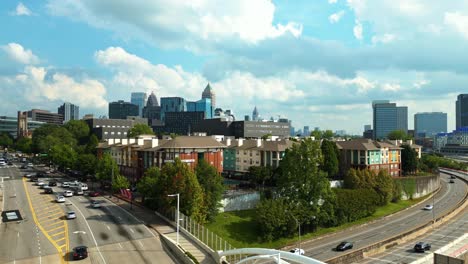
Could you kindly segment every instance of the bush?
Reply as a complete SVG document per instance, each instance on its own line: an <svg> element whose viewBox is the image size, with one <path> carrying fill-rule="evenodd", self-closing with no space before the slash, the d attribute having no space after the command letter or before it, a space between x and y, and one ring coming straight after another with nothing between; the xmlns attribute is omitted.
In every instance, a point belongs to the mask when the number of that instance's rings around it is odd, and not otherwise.
<svg viewBox="0 0 468 264"><path fill-rule="evenodd" d="M337 199L337 205L335 213L338 225L353 221L372 215L376 210L380 199L378 194L374 190L366 189L357 189L353 190L345 189L336 189L336 188L332 190L335 192Z"/></svg>

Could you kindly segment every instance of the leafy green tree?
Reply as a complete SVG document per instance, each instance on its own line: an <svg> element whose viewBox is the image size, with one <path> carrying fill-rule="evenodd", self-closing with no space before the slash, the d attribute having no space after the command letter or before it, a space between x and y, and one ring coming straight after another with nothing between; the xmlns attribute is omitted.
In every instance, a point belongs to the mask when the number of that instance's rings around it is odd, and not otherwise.
<svg viewBox="0 0 468 264"><path fill-rule="evenodd" d="M13 139L9 133L3 132L0 135L0 146L9 148L7 147L13 146Z"/></svg>
<svg viewBox="0 0 468 264"><path fill-rule="evenodd" d="M408 140L412 138L403 130L395 130L391 132L387 135L388 140L389 139L392 140Z"/></svg>
<svg viewBox="0 0 468 264"><path fill-rule="evenodd" d="M22 137L18 139L17 138L16 145L16 149L24 153L31 153L31 146L32 142L31 138L26 137Z"/></svg>
<svg viewBox="0 0 468 264"><path fill-rule="evenodd" d="M257 206L256 214L256 218L260 231L262 239L266 241L270 241L289 236L294 233L296 229L295 224L296 226L295 220L288 214L284 212L290 211L290 202L285 199L287 198L280 198L276 199L265 199L260 202Z"/></svg>
<svg viewBox="0 0 468 264"><path fill-rule="evenodd" d="M402 170L404 175L414 174L417 170L418 166L418 156L416 151L410 146L406 144L402 144L401 156Z"/></svg>
<svg viewBox="0 0 468 264"><path fill-rule="evenodd" d="M315 130L311 132L310 136L314 137L316 141L317 140L321 140L323 135L323 132L319 130Z"/></svg>
<svg viewBox="0 0 468 264"><path fill-rule="evenodd" d="M361 185L362 187L361 179L358 175L358 170L352 168L348 170L344 177L344 187L348 189L359 189Z"/></svg>
<svg viewBox="0 0 468 264"><path fill-rule="evenodd" d="M334 178L334 176L338 174L339 168L339 157L337 156L338 150L338 149L335 142L326 140L323 140L322 143L321 147L323 158L323 163L321 167L323 171L327 172L329 178Z"/></svg>
<svg viewBox="0 0 468 264"><path fill-rule="evenodd" d="M128 180L125 176L119 174L113 177L115 178L112 181L112 188L113 192L116 192L120 190L121 189L125 189L129 188L130 184Z"/></svg>
<svg viewBox="0 0 468 264"><path fill-rule="evenodd" d="M212 221L218 213L218 211L221 206L221 201L224 190L223 180L220 174L217 172L215 167L210 165L204 160L199 160L199 161L195 169L196 176L199 183L202 188L204 196L203 200L205 204L204 208L206 211L206 217L208 221Z"/></svg>
<svg viewBox="0 0 468 264"><path fill-rule="evenodd" d="M49 157L52 162L62 168L73 168L75 167L75 163L77 159L77 154L74 149L70 146L65 144L54 144L49 151Z"/></svg>
<svg viewBox="0 0 468 264"><path fill-rule="evenodd" d="M333 131L329 130L325 130L322 135L323 140L324 139L328 139L328 140L333 138L334 136L334 135Z"/></svg>
<svg viewBox="0 0 468 264"><path fill-rule="evenodd" d="M156 199L161 192L161 185L158 183L161 179L161 170L157 167L151 167L145 171L144 175L137 184L137 188L140 194L141 193L143 197L143 201L152 208L154 209L158 208L158 199ZM152 203L145 202L149 201Z"/></svg>
<svg viewBox="0 0 468 264"><path fill-rule="evenodd" d="M378 195L374 190L370 189L342 189L336 188L332 190L335 192L337 198L336 215L336 225L344 224L344 223L353 221L372 215L376 210L379 199Z"/></svg>
<svg viewBox="0 0 468 264"><path fill-rule="evenodd" d="M136 124L129 130L128 135L129 138L133 138L143 134L148 135L154 135L152 128L145 124Z"/></svg>
<svg viewBox="0 0 468 264"><path fill-rule="evenodd" d="M253 166L249 167L249 174L251 177L250 181L254 184L258 184L263 186L267 185L269 186L273 186L274 184L274 177L273 179L274 172L271 166L267 165L268 166Z"/></svg>
<svg viewBox="0 0 468 264"><path fill-rule="evenodd" d="M98 146L99 142L99 141L96 135L95 134L91 134L89 137L89 139L84 152L96 155L96 147Z"/></svg>
<svg viewBox="0 0 468 264"><path fill-rule="evenodd" d="M81 120L71 120L66 123L65 123L63 127L69 131L73 136L76 140L82 144L86 141L89 135L90 131L89 127L85 121Z"/></svg>
<svg viewBox="0 0 468 264"><path fill-rule="evenodd" d="M33 153L48 153L52 146L57 145L67 145L75 148L77 144L77 140L74 137L68 130L63 127L55 125L46 124L34 130L32 137L32 149Z"/></svg>
<svg viewBox="0 0 468 264"><path fill-rule="evenodd" d="M266 140L272 137L272 134L268 133L270 134L266 134L261 137L263 140Z"/></svg>
<svg viewBox="0 0 468 264"><path fill-rule="evenodd" d="M120 174L118 166L116 163L109 154L105 153L97 162L96 171L96 178L101 181L111 181L112 177L112 175L115 177Z"/></svg>
<svg viewBox="0 0 468 264"><path fill-rule="evenodd" d="M380 198L380 202L379 205L385 205L392 201L394 194L393 192L394 188L393 183L393 179L388 173L386 170L380 170L377 176L376 181L375 190L377 194L378 194Z"/></svg>
<svg viewBox="0 0 468 264"><path fill-rule="evenodd" d="M309 139L305 139L298 144L294 144L291 148L287 150L282 161L280 163L280 168L277 181L277 192L279 197L283 197L288 200L292 207L291 211L296 217L300 223L309 227L326 223L333 218L333 206L335 198L334 194L331 190L329 180L328 182L327 174L319 169L319 164L322 164L323 160L319 142Z"/></svg>
<svg viewBox="0 0 468 264"><path fill-rule="evenodd" d="M96 170L96 165L97 161L95 156L91 154L80 154L79 156L78 154L77 164L77 169L79 169L85 175L94 175Z"/></svg>

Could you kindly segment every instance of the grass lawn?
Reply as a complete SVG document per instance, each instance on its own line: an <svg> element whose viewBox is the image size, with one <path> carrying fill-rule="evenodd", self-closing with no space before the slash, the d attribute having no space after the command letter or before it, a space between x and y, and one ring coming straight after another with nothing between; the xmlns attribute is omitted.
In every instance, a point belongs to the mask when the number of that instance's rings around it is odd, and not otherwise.
<svg viewBox="0 0 468 264"><path fill-rule="evenodd" d="M255 220L255 210L244 210L246 211L228 212L219 214L214 222L206 225L207 228L226 240L233 246L237 248L253 247L270 248L279 248L297 243L297 236L277 240L269 242L262 242L259 238L259 233L258 226ZM359 220L336 227L326 228L319 228L316 232L301 235L301 239L304 240L345 229L357 225L365 223L402 210L421 201L428 197L426 196L412 200L400 201L397 203L391 203L383 207L378 208L373 215Z"/></svg>

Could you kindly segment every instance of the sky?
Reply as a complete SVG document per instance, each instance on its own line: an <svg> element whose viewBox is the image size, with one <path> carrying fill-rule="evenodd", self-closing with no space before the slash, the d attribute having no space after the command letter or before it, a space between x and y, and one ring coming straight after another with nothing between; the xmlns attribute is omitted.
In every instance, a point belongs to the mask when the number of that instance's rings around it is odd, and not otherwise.
<svg viewBox="0 0 468 264"><path fill-rule="evenodd" d="M289 118L296 129L306 126L335 130L344 130L352 134L362 134L364 125L372 123L372 100L389 100L400 106L408 106L409 129L413 128L414 114L420 112L444 112L448 114L448 130L455 128L455 101L458 94L468 92L468 1L412 0L299 0L291 1L247 0L225 1L203 0L146 0L71 0L17 1L8 0L0 3L0 115L16 116L16 112L38 108L55 112L64 101L80 106L80 115L91 113L96 116L107 115L109 102L120 100L130 101L130 92L153 92L159 97L181 96L190 101L200 100L203 89L209 82L216 95L216 107L233 110L238 120L251 113L256 105L262 118Z"/></svg>

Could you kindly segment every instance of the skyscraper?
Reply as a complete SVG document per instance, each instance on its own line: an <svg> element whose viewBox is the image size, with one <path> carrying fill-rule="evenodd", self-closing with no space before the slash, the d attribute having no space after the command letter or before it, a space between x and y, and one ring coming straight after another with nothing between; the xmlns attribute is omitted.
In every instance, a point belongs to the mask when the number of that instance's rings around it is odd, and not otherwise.
<svg viewBox="0 0 468 264"><path fill-rule="evenodd" d="M256 106L255 105L252 115L252 121L258 121L259 115L258 111Z"/></svg>
<svg viewBox="0 0 468 264"><path fill-rule="evenodd" d="M303 136L310 136L311 131L310 130L309 126L304 126L303 130L304 132L303 131Z"/></svg>
<svg viewBox="0 0 468 264"><path fill-rule="evenodd" d="M395 103L391 103L387 100L377 100L372 102L373 112L373 139L382 139L387 137L390 132L397 130L403 130L406 134L408 131L408 117L407 119L408 107L397 107Z"/></svg>
<svg viewBox="0 0 468 264"><path fill-rule="evenodd" d="M120 100L118 101L109 103L109 119L126 119L128 115L129 116L138 116L139 112L138 110L138 106L134 104L127 102L122 101L124 100Z"/></svg>
<svg viewBox="0 0 468 264"><path fill-rule="evenodd" d="M211 119L212 117L212 110L211 99L207 98L203 98L203 99L193 102L187 102L187 112L203 112L205 113L204 116L205 119Z"/></svg>
<svg viewBox="0 0 468 264"><path fill-rule="evenodd" d="M178 97L161 97L161 120L164 121L165 119L165 113L168 112L185 112L186 110L186 102L184 98Z"/></svg>
<svg viewBox="0 0 468 264"><path fill-rule="evenodd" d="M439 133L447 133L447 113L437 112L432 112L428 113L426 112L424 113L418 113L414 115L414 121L415 137L419 138L426 137L431 137Z"/></svg>
<svg viewBox="0 0 468 264"><path fill-rule="evenodd" d="M211 104L213 109L215 109L216 103L216 97L214 92L209 83L208 83L206 87L202 93L202 99L203 99L207 98L211 100Z"/></svg>
<svg viewBox="0 0 468 264"><path fill-rule="evenodd" d="M461 94L457 96L456 107L456 129L458 129L464 127L468 127L468 94Z"/></svg>
<svg viewBox="0 0 468 264"><path fill-rule="evenodd" d="M61 114L64 118L64 123L65 123L71 120L78 120L79 118L79 106L77 106L68 102L65 102L63 105L58 108L58 114Z"/></svg>
<svg viewBox="0 0 468 264"><path fill-rule="evenodd" d="M131 93L131 103L138 106L138 110L139 112L138 116L142 117L143 112L142 112L146 102L147 97L146 93L142 92L135 92Z"/></svg>
<svg viewBox="0 0 468 264"><path fill-rule="evenodd" d="M153 119L160 120L161 118L161 108L159 105L156 95L152 92L148 98L146 105L143 109L143 114L142 112L143 118L147 118L150 120L155 120Z"/></svg>

